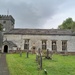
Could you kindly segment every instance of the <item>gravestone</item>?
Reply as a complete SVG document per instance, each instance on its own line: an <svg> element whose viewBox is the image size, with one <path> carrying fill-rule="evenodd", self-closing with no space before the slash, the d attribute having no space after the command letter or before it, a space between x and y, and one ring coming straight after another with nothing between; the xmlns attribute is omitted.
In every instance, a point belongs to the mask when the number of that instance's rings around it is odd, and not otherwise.
<svg viewBox="0 0 75 75"><path fill-rule="evenodd" d="M42 56L46 58L47 59L52 59L53 52L48 50L47 48L47 50L43 50L42 52Z"/></svg>
<svg viewBox="0 0 75 75"><path fill-rule="evenodd" d="M47 54L46 57L48 59L50 59L49 52L48 48L46 54Z"/></svg>
<svg viewBox="0 0 75 75"><path fill-rule="evenodd" d="M36 61L38 62L39 68L40 69L42 69L42 57L41 50L39 48L38 51L36 54Z"/></svg>
<svg viewBox="0 0 75 75"><path fill-rule="evenodd" d="M29 50L27 50L27 58L29 58Z"/></svg>
<svg viewBox="0 0 75 75"><path fill-rule="evenodd" d="M53 52L54 51L50 51L50 55L49 55L51 60L52 60Z"/></svg>
<svg viewBox="0 0 75 75"><path fill-rule="evenodd" d="M22 57L22 50L20 50L20 57Z"/></svg>

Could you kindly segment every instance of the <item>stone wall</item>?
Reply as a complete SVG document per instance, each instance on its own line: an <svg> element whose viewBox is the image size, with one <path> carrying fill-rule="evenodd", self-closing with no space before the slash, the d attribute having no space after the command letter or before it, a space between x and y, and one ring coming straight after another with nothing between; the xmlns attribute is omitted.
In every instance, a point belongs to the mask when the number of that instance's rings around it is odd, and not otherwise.
<svg viewBox="0 0 75 75"><path fill-rule="evenodd" d="M5 32L6 32L14 28L14 24L15 22L14 18L10 15L0 15L0 22L3 26Z"/></svg>
<svg viewBox="0 0 75 75"><path fill-rule="evenodd" d="M32 47L35 42L36 50L39 48L43 49L42 48L42 44L41 41L43 40L47 40L47 50L48 48L51 52L52 48L52 43L51 45L52 40L56 40L57 42L57 51L60 52L62 51L62 40L67 40L67 51L70 52L75 52L75 36L65 36L61 35L63 36L55 35L51 36L53 35L4 35L4 40L7 36L7 40L10 40L14 42L17 46L21 48L21 50L24 50L24 40L26 39L30 39L29 42L29 49L30 51Z"/></svg>
<svg viewBox="0 0 75 75"><path fill-rule="evenodd" d="M0 51L2 47L3 38L3 34L0 30Z"/></svg>

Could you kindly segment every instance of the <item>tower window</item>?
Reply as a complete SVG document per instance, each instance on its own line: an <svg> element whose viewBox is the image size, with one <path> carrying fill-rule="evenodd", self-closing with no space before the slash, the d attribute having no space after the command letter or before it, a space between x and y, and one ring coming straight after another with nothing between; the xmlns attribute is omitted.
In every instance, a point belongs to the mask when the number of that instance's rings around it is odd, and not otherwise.
<svg viewBox="0 0 75 75"><path fill-rule="evenodd" d="M6 22L7 21L3 21L4 25Z"/></svg>

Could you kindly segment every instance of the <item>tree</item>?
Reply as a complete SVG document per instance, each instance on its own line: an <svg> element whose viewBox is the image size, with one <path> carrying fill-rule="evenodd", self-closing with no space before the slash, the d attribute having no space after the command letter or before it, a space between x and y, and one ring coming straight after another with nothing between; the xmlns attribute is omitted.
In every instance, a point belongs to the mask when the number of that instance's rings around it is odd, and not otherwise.
<svg viewBox="0 0 75 75"><path fill-rule="evenodd" d="M2 24L0 22L0 31L2 31Z"/></svg>
<svg viewBox="0 0 75 75"><path fill-rule="evenodd" d="M63 22L62 24L58 26L58 29L71 29L75 30L75 21L72 20L72 18L68 18L64 21Z"/></svg>
<svg viewBox="0 0 75 75"><path fill-rule="evenodd" d="M73 31L75 31L75 23L74 21L72 28Z"/></svg>

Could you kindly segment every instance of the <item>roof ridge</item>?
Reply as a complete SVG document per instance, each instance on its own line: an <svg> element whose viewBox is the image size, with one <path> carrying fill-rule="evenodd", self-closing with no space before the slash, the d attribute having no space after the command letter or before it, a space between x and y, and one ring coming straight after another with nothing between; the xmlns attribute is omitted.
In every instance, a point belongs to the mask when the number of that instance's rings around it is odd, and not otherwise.
<svg viewBox="0 0 75 75"><path fill-rule="evenodd" d="M73 35L73 34L72 30L66 29L67 30L63 29L22 29L18 28L20 29L14 29L4 34L17 34L30 35Z"/></svg>

